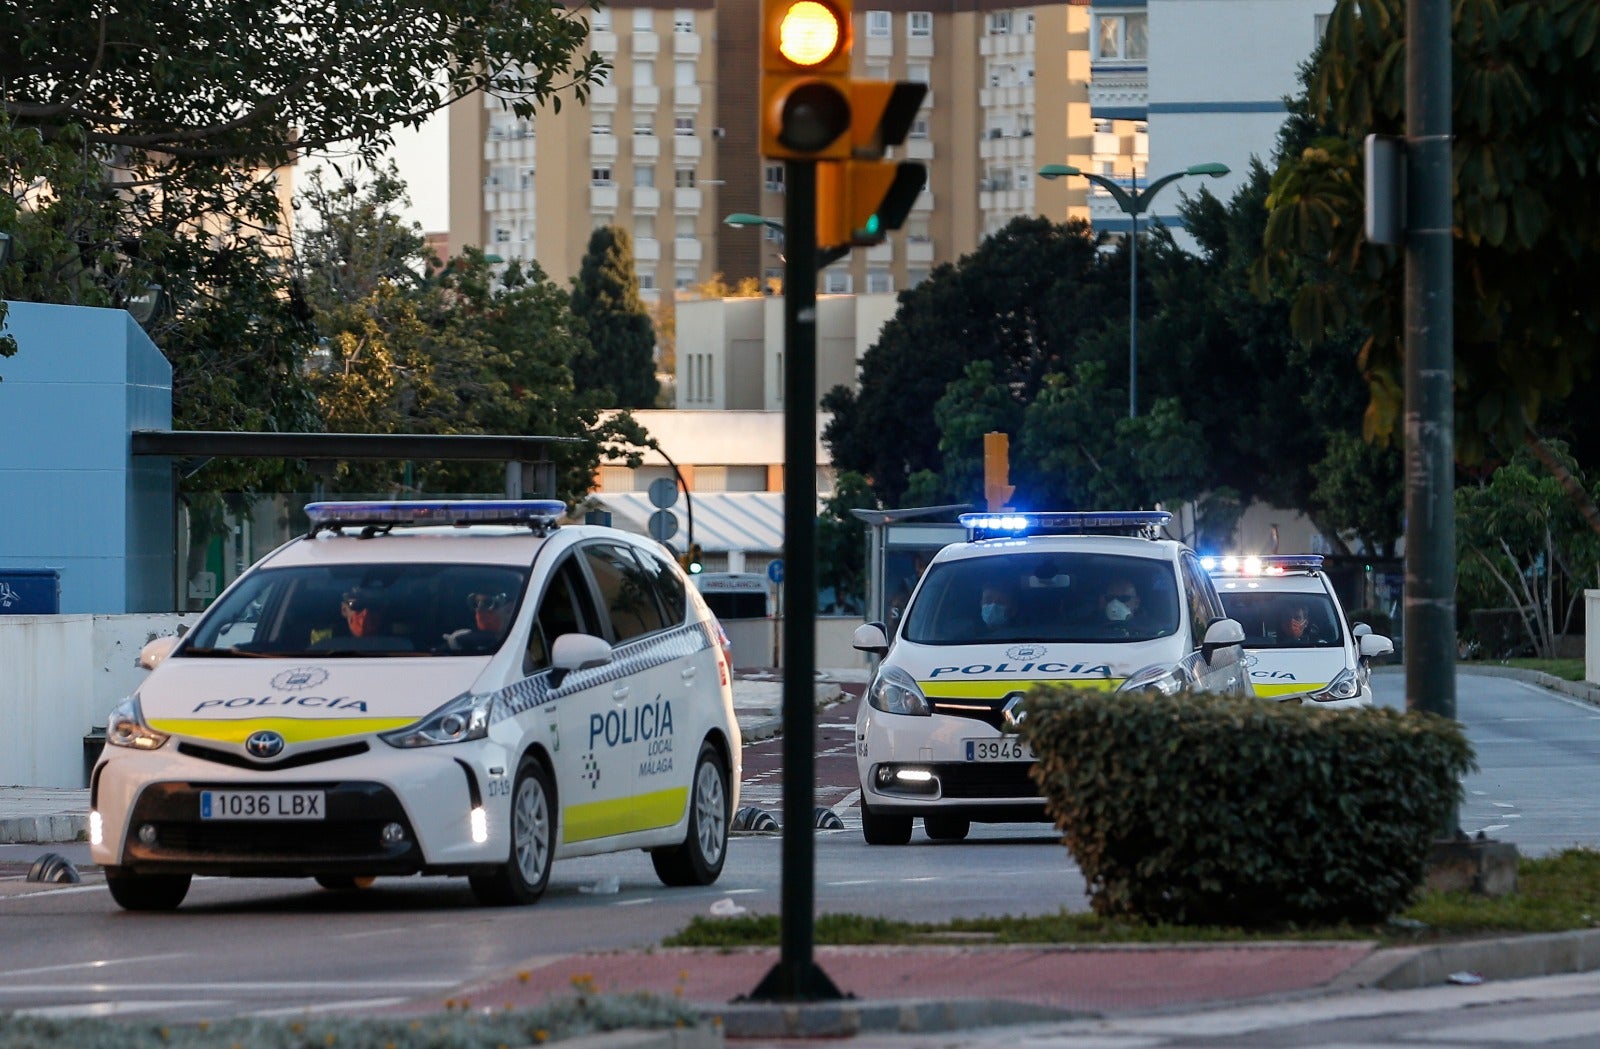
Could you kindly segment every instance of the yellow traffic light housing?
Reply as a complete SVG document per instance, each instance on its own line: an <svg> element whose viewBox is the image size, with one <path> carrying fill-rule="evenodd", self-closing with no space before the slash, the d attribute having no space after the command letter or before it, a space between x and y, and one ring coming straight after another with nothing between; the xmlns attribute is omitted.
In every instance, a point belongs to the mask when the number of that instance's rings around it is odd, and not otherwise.
<svg viewBox="0 0 1600 1049"><path fill-rule="evenodd" d="M849 84L850 98L849 156L841 161L818 164L817 185L817 244L822 247L867 246L881 243L889 231L901 228L926 181L926 167L919 163L881 160L888 147L902 144L908 134L927 89L925 83L855 80Z"/></svg>
<svg viewBox="0 0 1600 1049"><path fill-rule="evenodd" d="M852 40L850 3L846 0L763 0L761 55L761 151L766 157L796 160L842 158L848 154L851 107L849 77Z"/></svg>

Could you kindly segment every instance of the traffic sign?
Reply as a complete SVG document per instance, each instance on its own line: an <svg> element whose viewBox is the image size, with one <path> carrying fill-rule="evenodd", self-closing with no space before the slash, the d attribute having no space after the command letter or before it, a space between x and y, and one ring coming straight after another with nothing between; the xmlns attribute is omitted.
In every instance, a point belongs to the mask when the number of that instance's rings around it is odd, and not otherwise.
<svg viewBox="0 0 1600 1049"><path fill-rule="evenodd" d="M666 509L659 509L650 517L648 525L651 537L659 541L665 542L673 537L678 531L678 522L676 516L670 511Z"/></svg>
<svg viewBox="0 0 1600 1049"><path fill-rule="evenodd" d="M672 506L676 502L678 494L678 487L674 478L660 477L651 482L648 489L648 496L652 505L662 510ZM664 537L655 536L659 539Z"/></svg>
<svg viewBox="0 0 1600 1049"><path fill-rule="evenodd" d="M782 583L784 576L784 563L780 558L769 563L767 570L768 578L774 583Z"/></svg>

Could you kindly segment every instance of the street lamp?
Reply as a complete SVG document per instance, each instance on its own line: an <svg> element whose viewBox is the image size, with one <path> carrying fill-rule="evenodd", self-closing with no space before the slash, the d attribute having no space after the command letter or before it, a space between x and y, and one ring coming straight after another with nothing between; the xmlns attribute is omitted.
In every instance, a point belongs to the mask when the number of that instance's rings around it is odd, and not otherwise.
<svg viewBox="0 0 1600 1049"><path fill-rule="evenodd" d="M783 236L784 226L781 221L750 213L734 213L725 217L724 224L735 228L762 226L777 231L781 240ZM816 267L819 271L849 254L850 246L817 249Z"/></svg>
<svg viewBox="0 0 1600 1049"><path fill-rule="evenodd" d="M1067 176L1082 176L1109 192L1121 210L1131 217L1130 261L1129 418L1137 416L1137 287L1139 216L1146 211L1156 194L1169 183L1187 175L1202 175L1220 177L1229 173L1229 168L1221 163L1212 162L1193 165L1180 172L1170 174L1153 181L1142 191L1138 190L1135 179L1133 192L1126 190L1110 177L1083 171L1075 166L1054 164L1044 166L1039 172L1040 178L1051 179Z"/></svg>

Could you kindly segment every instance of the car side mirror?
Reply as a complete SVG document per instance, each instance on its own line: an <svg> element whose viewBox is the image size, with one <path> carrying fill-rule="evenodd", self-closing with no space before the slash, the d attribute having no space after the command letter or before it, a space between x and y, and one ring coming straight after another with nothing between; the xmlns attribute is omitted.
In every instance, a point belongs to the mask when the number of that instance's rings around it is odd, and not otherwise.
<svg viewBox="0 0 1600 1049"><path fill-rule="evenodd" d="M1369 632L1358 637L1358 651L1362 658L1369 659L1392 654L1395 646L1390 638Z"/></svg>
<svg viewBox="0 0 1600 1049"><path fill-rule="evenodd" d="M1372 634L1372 628L1367 624L1358 622L1353 625L1351 632L1353 637L1360 638Z"/></svg>
<svg viewBox="0 0 1600 1049"><path fill-rule="evenodd" d="M579 632L558 636L553 643L551 656L553 669L552 684L558 686L569 672L605 666L613 660L613 649L603 638Z"/></svg>
<svg viewBox="0 0 1600 1049"><path fill-rule="evenodd" d="M888 641L883 623L873 622L863 624L855 629L852 636L852 647L861 651L882 656L886 654L888 649Z"/></svg>
<svg viewBox="0 0 1600 1049"><path fill-rule="evenodd" d="M138 662L141 667L147 670L152 670L162 663L181 640L176 636L164 636L155 638L145 644L139 653Z"/></svg>
<svg viewBox="0 0 1600 1049"><path fill-rule="evenodd" d="M1204 636L1201 649L1202 655L1208 665L1212 663L1215 653L1221 649L1242 644L1245 637L1242 625L1235 619L1225 618L1213 622L1208 628Z"/></svg>

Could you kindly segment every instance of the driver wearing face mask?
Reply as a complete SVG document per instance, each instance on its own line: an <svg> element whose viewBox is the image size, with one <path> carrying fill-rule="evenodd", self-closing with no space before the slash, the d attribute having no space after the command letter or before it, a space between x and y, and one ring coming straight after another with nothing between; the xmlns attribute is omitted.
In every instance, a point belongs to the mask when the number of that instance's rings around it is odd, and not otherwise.
<svg viewBox="0 0 1600 1049"><path fill-rule="evenodd" d="M1100 595L1100 608L1106 621L1113 624L1123 624L1136 616L1140 608L1141 601L1137 588L1127 579L1113 579L1105 586Z"/></svg>
<svg viewBox="0 0 1600 1049"><path fill-rule="evenodd" d="M981 595L980 614L984 627L992 631L1005 627L1013 623L1016 615L1016 600L1010 589L997 585L991 584L984 587Z"/></svg>

